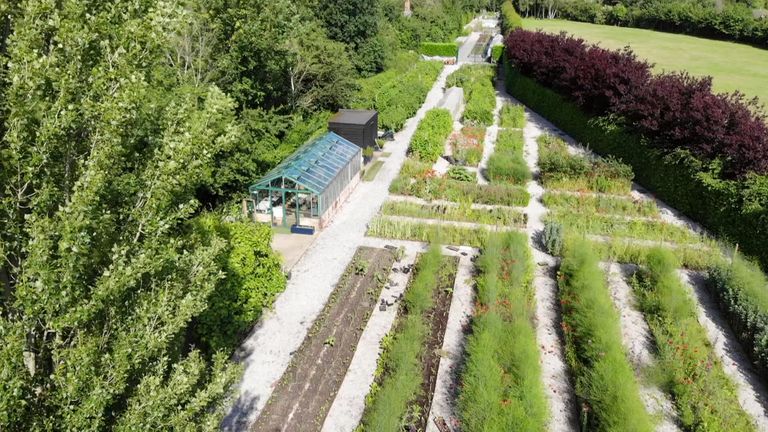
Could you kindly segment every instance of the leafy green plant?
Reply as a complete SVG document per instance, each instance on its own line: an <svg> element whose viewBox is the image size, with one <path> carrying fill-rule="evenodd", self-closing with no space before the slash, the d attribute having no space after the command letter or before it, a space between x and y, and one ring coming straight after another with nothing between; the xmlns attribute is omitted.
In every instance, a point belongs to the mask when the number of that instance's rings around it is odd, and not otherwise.
<svg viewBox="0 0 768 432"><path fill-rule="evenodd" d="M353 263L354 273L355 275L362 276L366 274L370 265L370 262L366 260L360 259L356 259Z"/></svg>
<svg viewBox="0 0 768 432"><path fill-rule="evenodd" d="M451 166L446 173L447 178L458 181L469 182L475 182L477 179L475 174L463 167L457 166Z"/></svg>
<svg viewBox="0 0 768 432"><path fill-rule="evenodd" d="M412 156L417 159L425 162L434 163L443 154L446 140L453 129L453 120L451 114L447 109L436 108L427 112L425 116L419 124L411 140L409 151Z"/></svg>
<svg viewBox="0 0 768 432"><path fill-rule="evenodd" d="M618 314L614 307L602 272L599 267L598 257L593 251L589 242L580 240L566 245L558 276L560 301L562 310L562 327L565 338L565 356L574 377L576 394L582 407L580 414L582 427L593 430L654 431L654 422L647 412L639 395L639 389L634 372L624 352Z"/></svg>
<svg viewBox="0 0 768 432"><path fill-rule="evenodd" d="M483 253L476 263L479 271L476 284L477 296L477 307L466 349L466 365L460 377L459 410L463 431L480 431L545 430L548 415L547 402L542 384L539 350L533 325L533 263L526 236L519 233L506 233L500 236L492 236L486 244Z"/></svg>
<svg viewBox="0 0 768 432"><path fill-rule="evenodd" d="M550 255L557 256L561 255L564 243L564 237L563 226L557 222L545 221L542 236L543 243L547 251Z"/></svg>
<svg viewBox="0 0 768 432"><path fill-rule="evenodd" d="M724 372L719 359L713 350L704 328L699 323L695 305L679 278L677 271L678 263L671 251L656 248L649 253L646 269L642 270L632 282L638 297L640 307L655 339L659 360L657 372L664 379L663 386L673 397L679 413L679 420L686 429L714 431L755 430L751 419L740 406L736 387Z"/></svg>

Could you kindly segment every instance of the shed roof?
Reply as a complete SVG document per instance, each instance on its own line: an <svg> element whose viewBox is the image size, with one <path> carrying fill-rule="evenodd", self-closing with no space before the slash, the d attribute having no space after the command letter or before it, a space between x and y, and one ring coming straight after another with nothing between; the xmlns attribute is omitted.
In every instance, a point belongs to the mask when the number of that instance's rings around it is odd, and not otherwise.
<svg viewBox="0 0 768 432"><path fill-rule="evenodd" d="M372 118L376 116L377 111L373 110L358 110L344 109L340 111L330 119L329 123L353 124L360 125L366 125Z"/></svg>
<svg viewBox="0 0 768 432"><path fill-rule="evenodd" d="M282 177L287 178L317 194L322 193L344 167L355 157L359 157L360 147L333 132L329 132L324 135L303 145L249 188L250 192L267 187L274 180Z"/></svg>

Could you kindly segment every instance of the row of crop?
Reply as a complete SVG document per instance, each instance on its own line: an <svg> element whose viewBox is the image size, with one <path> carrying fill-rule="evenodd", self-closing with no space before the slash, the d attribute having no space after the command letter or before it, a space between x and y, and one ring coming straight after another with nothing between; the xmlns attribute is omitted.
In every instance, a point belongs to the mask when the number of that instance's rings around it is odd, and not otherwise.
<svg viewBox="0 0 768 432"><path fill-rule="evenodd" d="M408 60L398 62L405 65L396 67L377 75L360 80L361 89L357 94L352 106L363 109L376 109L379 113L379 126L384 129L400 130L404 125L406 120L415 115L443 67L442 62L428 61L422 61L415 58Z"/></svg>
<svg viewBox="0 0 768 432"><path fill-rule="evenodd" d="M544 193L542 200L544 205L549 208L556 210L565 210L585 214L611 214L619 216L655 218L659 216L659 210L654 201L649 199L644 199L640 200L616 196L567 193L560 193L548 191Z"/></svg>
<svg viewBox="0 0 768 432"><path fill-rule="evenodd" d="M603 155L611 155L632 166L637 180L661 199L706 227L712 232L740 245L741 250L759 258L763 266L768 266L768 249L764 247L768 240L768 176L750 176L744 180L726 180L718 177L698 160L683 152L664 152L650 147L640 135L628 131L587 114L574 104L552 90L521 74L512 67L507 67L507 89L511 94L589 148Z"/></svg>
<svg viewBox="0 0 768 432"><path fill-rule="evenodd" d="M701 243L704 239L687 228L659 220L633 219L621 216L579 213L566 210L556 210L547 214L545 220L559 223L570 233L588 234L619 237L643 240L665 241L675 243Z"/></svg>
<svg viewBox="0 0 768 432"><path fill-rule="evenodd" d="M677 271L678 263L670 251L657 248L649 256L646 269L640 271L632 282L642 311L654 338L658 360L656 376L662 380L661 386L672 396L677 408L679 421L685 430L720 431L744 431L755 430L750 418L739 404L736 387L726 375L718 358L715 354L704 328L699 324L695 304L681 281Z"/></svg>
<svg viewBox="0 0 768 432"><path fill-rule="evenodd" d="M453 129L453 120L450 113L447 109L435 108L428 111L419 124L411 140L409 151L411 156L421 161L431 163L435 163L439 157L443 154L446 140Z"/></svg>
<svg viewBox="0 0 768 432"><path fill-rule="evenodd" d="M403 216L428 219L434 219L465 222L471 222L490 225L513 226L524 226L526 222L526 214L511 208L498 207L490 208L473 208L470 202L465 202L458 205L428 204L423 204L401 201L386 201L382 207L381 213L385 215Z"/></svg>
<svg viewBox="0 0 768 432"><path fill-rule="evenodd" d="M583 430L654 431L654 425L639 396L639 387L632 368L624 351L618 313L615 309L596 255L588 242L582 240L567 244L558 275L560 300L562 311L562 327L565 338L565 355L575 381L575 391L580 403L580 419Z"/></svg>
<svg viewBox="0 0 768 432"><path fill-rule="evenodd" d="M494 183L507 183L523 185L531 179L532 175L523 155L523 136L521 130L503 129L499 132L497 139L494 152L488 160L486 173L489 180ZM502 123L512 123L517 125L524 126L524 116L522 121L520 121L520 109L506 109L502 108L502 114L501 119Z"/></svg>
<svg viewBox="0 0 768 432"><path fill-rule="evenodd" d="M474 183L438 177L429 165L422 164L415 161L406 160L400 174L390 185L390 193L416 197L427 200L439 199L457 202L463 202L467 200L479 204L510 206L518 206L523 207L527 205L530 199L530 195L524 188L505 184L497 185L481 185Z"/></svg>
<svg viewBox="0 0 768 432"><path fill-rule="evenodd" d="M430 333L428 314L433 307L439 290L452 287L453 283L451 276L455 275L456 261L451 259L452 265L444 258L438 245L432 245L427 253L422 255L418 261L414 276L405 293L395 328L382 342L383 350L377 366L376 379L366 399L366 407L361 424L363 431L393 431L400 430L402 425L411 422L419 413L414 413L414 403L419 397L422 391L423 375L423 357L434 354L424 352Z"/></svg>
<svg viewBox="0 0 768 432"><path fill-rule="evenodd" d="M483 253L476 263L479 273L476 281L477 305L471 333L467 340L466 364L462 372L458 406L463 430L468 432L483 431L540 431L546 428L548 416L547 402L544 392L539 354L535 331L532 324L534 316L533 275L533 263L526 236L519 233L507 233L501 236L492 236L483 248Z"/></svg>
<svg viewBox="0 0 768 432"><path fill-rule="evenodd" d="M466 103L463 117L464 121L474 125L478 125L489 126L493 124L493 115L496 103L496 98L494 86L495 71L493 67L486 65L464 65L448 77L446 84L447 87L459 87L463 88Z"/></svg>
<svg viewBox="0 0 768 432"><path fill-rule="evenodd" d="M422 42L419 47L419 52L424 55L428 56L445 57L458 57L459 48L458 44L454 42L437 43L433 42Z"/></svg>
<svg viewBox="0 0 768 432"><path fill-rule="evenodd" d="M551 189L558 189L576 191L587 191L617 194L628 194L631 189L632 180L634 176L631 167L613 158L602 158L574 155L569 152L567 144L562 140L554 136L545 134L538 138L539 150L539 165L541 173L541 180L544 186Z"/></svg>
<svg viewBox="0 0 768 432"><path fill-rule="evenodd" d="M459 165L476 167L482 158L486 128L475 126L463 126L460 132L452 134L451 138L449 142L452 150L452 156L454 163Z"/></svg>
<svg viewBox="0 0 768 432"><path fill-rule="evenodd" d="M500 110L500 122L499 126L503 128L510 128L521 129L525 127L525 111L523 105L515 104L505 103Z"/></svg>
<svg viewBox="0 0 768 432"><path fill-rule="evenodd" d="M406 220L399 220L376 216L368 225L366 236L393 239L426 242L438 241L445 244L454 245L466 245L476 247L482 247L492 232L485 228L477 227L478 228L460 226L431 224Z"/></svg>
<svg viewBox="0 0 768 432"><path fill-rule="evenodd" d="M561 18L570 20L627 27L645 28L667 32L680 33L718 39L731 40L764 46L768 46L768 20L756 18L748 5L731 2L722 8L713 7L715 3L683 1L663 1L643 2L630 7L620 3L610 6L597 2L570 1L561 3L558 12Z"/></svg>

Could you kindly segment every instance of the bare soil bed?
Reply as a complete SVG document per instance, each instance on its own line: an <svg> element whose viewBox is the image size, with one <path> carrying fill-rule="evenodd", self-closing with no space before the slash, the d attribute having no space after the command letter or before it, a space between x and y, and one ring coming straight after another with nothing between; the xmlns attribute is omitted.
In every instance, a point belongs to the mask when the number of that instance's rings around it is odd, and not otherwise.
<svg viewBox="0 0 768 432"><path fill-rule="evenodd" d="M253 431L319 431L342 382L351 361L366 322L377 300L395 259L393 253L385 249L360 247L339 281L329 300L300 347L295 354L289 367L282 377L254 426Z"/></svg>

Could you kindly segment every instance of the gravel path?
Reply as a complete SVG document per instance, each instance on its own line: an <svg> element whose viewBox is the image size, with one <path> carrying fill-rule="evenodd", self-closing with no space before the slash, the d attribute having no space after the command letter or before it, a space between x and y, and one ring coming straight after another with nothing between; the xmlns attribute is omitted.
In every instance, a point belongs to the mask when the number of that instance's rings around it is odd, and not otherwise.
<svg viewBox="0 0 768 432"><path fill-rule="evenodd" d="M365 396L374 380L377 363L380 353L380 343L382 339L390 330L396 317L397 307L393 306L383 311L376 307L367 323L344 379L322 427L322 432L351 432L356 428L362 417L365 406ZM388 278L392 282L391 288L382 290L381 299L391 302L405 291L411 273L396 272L392 271ZM402 244L406 252L402 261L394 263L393 268L400 268L414 263L418 253L426 251L426 244L414 243ZM371 239L365 242L367 246L380 247L396 243L378 239Z"/></svg>
<svg viewBox="0 0 768 432"><path fill-rule="evenodd" d="M431 408L428 418L427 432L439 432L433 420L441 418L445 420L447 424L457 430L459 423L456 406L457 384L457 373L464 353L465 331L473 314L473 301L474 297L473 286L473 275L474 269L473 258L479 254L479 250L466 247L461 247L459 252L465 252L466 256L460 255L458 270L455 281L453 294L446 331L444 337L436 384Z"/></svg>
<svg viewBox="0 0 768 432"><path fill-rule="evenodd" d="M653 354L653 339L649 328L642 314L635 307L635 298L631 288L627 283L625 279L633 274L637 267L633 265L622 265L614 263L601 263L601 267L607 274L607 279L611 292L611 296L616 307L620 313L620 323L623 343L629 359L633 367L640 386L640 395L648 412L661 420L655 429L659 432L670 432L679 431L676 422L677 413L674 404L662 390L643 379L643 372L652 367L655 362Z"/></svg>
<svg viewBox="0 0 768 432"><path fill-rule="evenodd" d="M759 431L768 431L768 391L764 383L754 371L750 361L737 341L733 332L720 312L716 303L705 287L705 277L702 273L680 270L680 278L690 289L697 303L698 315L698 320L705 329L717 355L721 359L725 373L737 384L739 402L744 410L753 418Z"/></svg>
<svg viewBox="0 0 768 432"><path fill-rule="evenodd" d="M548 431L553 432L578 430L578 417L574 395L567 367L564 358L563 341L560 329L561 318L555 279L557 265L557 259L542 251L537 240L544 227L542 220L547 211L541 201L544 190L536 180L539 174L537 137L542 134L543 128L539 118L526 108L526 125L523 131L524 137L524 157L535 178L527 185L531 198L526 211L528 218L528 236L534 259L537 264L533 282L535 290L536 308L536 327L537 341L541 350L542 375L549 404L550 414ZM497 86L498 93L504 98L518 103L505 92L502 81L498 81Z"/></svg>
<svg viewBox="0 0 768 432"><path fill-rule="evenodd" d="M222 429L229 431L248 429L263 408L272 392L273 387L286 369L295 350L299 347L309 328L327 300L333 287L357 248L361 244L369 221L373 218L388 195L388 186L397 174L405 158L406 150L416 127L427 111L437 105L442 97L446 79L459 66L452 65L444 68L415 116L407 121L403 130L395 135L395 140L387 144L387 150L391 153L374 182L362 182L352 193L328 227L321 231L316 241L294 267L286 289L277 299L271 311L266 312L235 355L235 360L244 365L244 372L235 394L235 401L222 423Z"/></svg>

